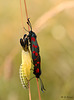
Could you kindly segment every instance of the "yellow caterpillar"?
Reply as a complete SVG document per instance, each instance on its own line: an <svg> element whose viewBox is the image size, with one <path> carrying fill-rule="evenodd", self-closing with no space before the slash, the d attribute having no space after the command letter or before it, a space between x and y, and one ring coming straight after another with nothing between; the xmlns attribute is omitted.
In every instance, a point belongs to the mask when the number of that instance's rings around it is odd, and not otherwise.
<svg viewBox="0 0 74 100"><path fill-rule="evenodd" d="M31 65L31 58L29 50L26 48L27 46L26 44L23 51L22 49L22 63L19 70L21 82L24 88L28 88L29 86L30 73Z"/></svg>

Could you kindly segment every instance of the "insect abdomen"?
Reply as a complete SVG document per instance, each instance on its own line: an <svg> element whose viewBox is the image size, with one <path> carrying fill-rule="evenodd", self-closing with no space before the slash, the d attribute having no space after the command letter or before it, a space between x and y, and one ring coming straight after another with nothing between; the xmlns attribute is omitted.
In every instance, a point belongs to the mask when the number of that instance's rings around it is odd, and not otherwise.
<svg viewBox="0 0 74 100"><path fill-rule="evenodd" d="M23 87L28 88L29 86L29 81L30 75L31 63L31 59L29 51L25 52L26 51L22 50L22 63L19 70L21 82L23 86Z"/></svg>

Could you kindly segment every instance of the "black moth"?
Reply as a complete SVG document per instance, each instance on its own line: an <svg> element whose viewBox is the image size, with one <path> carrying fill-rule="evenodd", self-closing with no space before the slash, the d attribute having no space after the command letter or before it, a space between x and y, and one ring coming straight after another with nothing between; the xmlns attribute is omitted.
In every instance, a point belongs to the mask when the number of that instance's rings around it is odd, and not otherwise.
<svg viewBox="0 0 74 100"><path fill-rule="evenodd" d="M31 30L27 32L29 32L29 35L27 37L30 43L30 47L32 56L33 64L34 66L33 73L35 76L35 77L40 79L41 87L42 92L44 90L45 90L43 83L40 77L41 73L41 58L39 52L39 46L37 41L37 37L35 33L32 31L32 27L30 22L29 19L28 17L28 22L26 23L30 26ZM24 29L27 31L25 28ZM25 34L24 37L26 36Z"/></svg>

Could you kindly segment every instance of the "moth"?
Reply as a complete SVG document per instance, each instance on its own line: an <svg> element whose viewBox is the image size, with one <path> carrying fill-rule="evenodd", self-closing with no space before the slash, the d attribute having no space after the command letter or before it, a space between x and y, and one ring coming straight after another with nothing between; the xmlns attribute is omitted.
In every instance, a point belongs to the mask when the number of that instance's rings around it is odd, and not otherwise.
<svg viewBox="0 0 74 100"><path fill-rule="evenodd" d="M29 40L30 45L29 43L31 51L31 52L33 64L34 66L33 71L33 75L34 73L35 77L40 79L41 87L42 92L44 90L45 90L43 83L40 77L41 73L41 59L39 51L39 47L36 34L32 31L32 27L30 22L28 18L28 20L27 24L29 25L31 30L27 32L29 32L29 35L27 37ZM25 28L24 29L27 31Z"/></svg>

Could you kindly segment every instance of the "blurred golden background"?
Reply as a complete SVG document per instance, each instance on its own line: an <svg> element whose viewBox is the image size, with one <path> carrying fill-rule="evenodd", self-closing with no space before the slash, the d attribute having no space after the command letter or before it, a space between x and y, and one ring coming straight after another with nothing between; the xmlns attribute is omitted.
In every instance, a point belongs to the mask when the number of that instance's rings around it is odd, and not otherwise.
<svg viewBox="0 0 74 100"><path fill-rule="evenodd" d="M45 86L46 90L45 94L41 92L41 96L42 100L64 100L62 99L69 100L74 100L74 0L26 0L27 4L28 12L29 17L32 23L33 28L37 35L38 42L40 47L40 54L42 58L41 66L42 72L42 73L41 77ZM19 42L20 38L23 37L22 25L21 20L20 5L19 0L12 0L3 1L5 0L0 0L0 100L29 100L28 94L28 90L24 89L21 84L19 76L19 69L21 62L21 51L22 49ZM33 79L30 83L32 98L32 100L38 100L38 93L37 88L36 79ZM24 21L24 25L27 29L25 10L24 5L24 0L22 0L22 4ZM31 71L31 75L33 76L32 73Z"/></svg>

